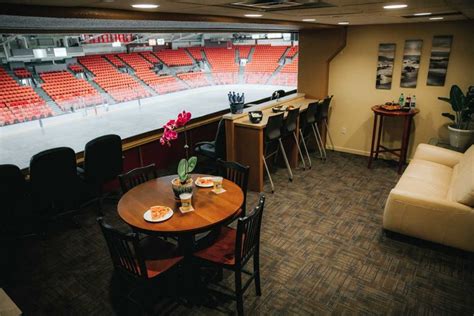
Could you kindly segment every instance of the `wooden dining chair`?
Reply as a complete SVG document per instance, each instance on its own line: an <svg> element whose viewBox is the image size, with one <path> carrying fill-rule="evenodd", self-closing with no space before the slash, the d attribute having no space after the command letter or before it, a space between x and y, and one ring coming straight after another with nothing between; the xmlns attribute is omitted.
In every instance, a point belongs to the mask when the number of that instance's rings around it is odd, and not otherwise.
<svg viewBox="0 0 474 316"><path fill-rule="evenodd" d="M155 164L151 164L143 167L136 168L124 174L118 176L122 191L123 195L124 194L133 188L149 180L157 178L157 174Z"/></svg>
<svg viewBox="0 0 474 316"><path fill-rule="evenodd" d="M124 233L116 229L104 222L103 218L99 217L97 220L106 241L115 271L123 278L134 283L136 287L130 290L126 296L129 300L131 295L137 287L144 287L151 286L152 282L178 265L184 257L179 254L176 246L159 238L149 237L140 240L137 233Z"/></svg>
<svg viewBox="0 0 474 316"><path fill-rule="evenodd" d="M218 174L222 177L231 181L235 183L242 189L244 196L243 204L241 208L242 210L239 214L239 216L246 216L246 203L248 184L249 174L250 168L249 166L245 166L239 163L231 161L225 161L221 159L217 159Z"/></svg>
<svg viewBox="0 0 474 316"><path fill-rule="evenodd" d="M236 300L238 315L243 315L244 311L243 304L243 295L253 280L254 281L257 296L261 296L259 257L260 237L261 225L265 199L264 195L261 193L258 205L254 209L249 215L238 219L237 224L237 229L227 227L223 227L220 234L214 244L207 248L198 251L194 253L194 257L200 262L233 271L235 275L235 294L230 297ZM250 259L253 258L253 273L243 269ZM243 286L242 284L242 273L249 275L250 277Z"/></svg>

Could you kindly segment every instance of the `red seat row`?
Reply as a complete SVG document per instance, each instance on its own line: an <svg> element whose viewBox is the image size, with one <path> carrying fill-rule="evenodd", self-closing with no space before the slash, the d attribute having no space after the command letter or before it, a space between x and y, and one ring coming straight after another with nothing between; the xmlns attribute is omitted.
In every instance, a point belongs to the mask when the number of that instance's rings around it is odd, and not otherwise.
<svg viewBox="0 0 474 316"><path fill-rule="evenodd" d="M298 52L299 47L297 46L299 45L297 45L290 47L291 48L287 51L286 56L286 57L291 58L295 56Z"/></svg>
<svg viewBox="0 0 474 316"><path fill-rule="evenodd" d="M40 78L44 81L42 88L62 110L69 110L71 107L76 108L80 108L94 105L98 105L103 103L102 97L96 89L89 84L86 80L77 78L68 71L58 71L54 72L47 72L40 74Z"/></svg>
<svg viewBox="0 0 474 316"><path fill-rule="evenodd" d="M196 47L188 47L187 50L192 56L196 61L200 61L204 60L204 59L201 52L202 52L202 47L198 47L200 46Z"/></svg>
<svg viewBox="0 0 474 316"><path fill-rule="evenodd" d="M239 52L239 57L244 59L248 59L248 57L253 46L251 45L240 45L235 47L237 47L238 48Z"/></svg>
<svg viewBox="0 0 474 316"><path fill-rule="evenodd" d="M215 48L205 47L204 51L211 67L212 73L223 72L238 72L239 67L236 61L236 53L235 48L227 48L221 47Z"/></svg>
<svg viewBox="0 0 474 316"><path fill-rule="evenodd" d="M177 74L178 78L179 78L187 83L191 88L195 88L199 87L212 85L205 74L201 72L192 72L188 73L185 73Z"/></svg>
<svg viewBox="0 0 474 316"><path fill-rule="evenodd" d="M112 97L116 102L122 102L150 96L150 93L144 89L141 85L128 74L119 72L113 65L108 62L100 55L92 55L79 58L79 62L95 76L94 81Z"/></svg>
<svg viewBox="0 0 474 316"><path fill-rule="evenodd" d="M15 77L16 76L21 79L30 78L33 76L31 74L28 70L24 68L18 68L14 70Z"/></svg>
<svg viewBox="0 0 474 316"><path fill-rule="evenodd" d="M5 125L42 118L43 117L52 116L52 111L50 107L46 105L45 101L29 86L21 86L2 68L0 68L0 86L2 87L0 90L0 125Z"/></svg>
<svg viewBox="0 0 474 316"><path fill-rule="evenodd" d="M252 56L252 60L248 63L247 63L245 71L248 72L266 72L273 73L279 66L279 61L286 50L288 46L279 46L261 45L257 45Z"/></svg>
<svg viewBox="0 0 474 316"><path fill-rule="evenodd" d="M118 42L127 43L133 41L133 35L131 34L113 34L110 33L106 34L99 34L101 35L93 34L82 34L81 37L85 42L89 44L100 43L107 43Z"/></svg>
<svg viewBox="0 0 474 316"><path fill-rule="evenodd" d="M194 64L194 62L191 57L187 54L185 50L181 48L182 49L175 49L177 50L169 49L164 49L157 52L156 51L156 56L165 64L170 67L177 66L190 66Z"/></svg>

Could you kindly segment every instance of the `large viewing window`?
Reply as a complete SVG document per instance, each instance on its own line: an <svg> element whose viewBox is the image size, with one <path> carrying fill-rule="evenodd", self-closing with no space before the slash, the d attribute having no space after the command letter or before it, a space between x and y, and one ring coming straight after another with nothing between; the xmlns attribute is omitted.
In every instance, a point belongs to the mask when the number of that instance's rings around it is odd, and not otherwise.
<svg viewBox="0 0 474 316"><path fill-rule="evenodd" d="M176 116L182 110L190 111L195 118L229 109L228 92L244 93L246 104L268 97L276 90L294 91L297 85L298 53L298 33L247 34L243 33L207 33L103 34L81 34L1 35L3 50L0 54L0 164L13 163L27 168L31 155L46 149L61 146L71 147L77 152L82 151L86 142L98 136L111 133L118 134L124 139L161 128L167 120Z"/></svg>

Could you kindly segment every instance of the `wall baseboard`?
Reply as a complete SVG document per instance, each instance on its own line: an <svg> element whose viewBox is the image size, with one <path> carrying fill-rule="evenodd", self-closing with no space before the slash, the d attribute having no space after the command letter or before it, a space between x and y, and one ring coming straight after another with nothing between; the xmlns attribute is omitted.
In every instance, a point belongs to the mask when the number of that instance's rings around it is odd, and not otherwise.
<svg viewBox="0 0 474 316"><path fill-rule="evenodd" d="M334 145L334 150L336 151L348 153L364 156L368 156L367 157L371 154L367 151L366 151L355 149L345 147L335 146ZM327 146L326 145L327 149L331 149Z"/></svg>

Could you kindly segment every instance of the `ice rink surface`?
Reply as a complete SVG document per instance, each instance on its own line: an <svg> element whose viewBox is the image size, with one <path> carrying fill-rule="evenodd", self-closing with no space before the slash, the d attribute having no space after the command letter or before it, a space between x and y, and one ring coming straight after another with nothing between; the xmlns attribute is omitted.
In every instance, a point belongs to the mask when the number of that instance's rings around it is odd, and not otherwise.
<svg viewBox="0 0 474 316"><path fill-rule="evenodd" d="M92 139L107 134L118 134L124 139L139 134L160 128L170 119L174 118L183 110L190 111L195 118L229 108L227 94L230 91L245 93L247 103L270 96L273 91L281 89L287 91L295 88L286 86L238 84L234 85L211 86L192 89L145 99L107 106L93 107L79 110L74 113L62 115L41 120L42 127L39 120L12 125L0 127L0 164L14 164L22 168L28 167L31 156L46 149L63 146L70 147L77 152L83 151L85 144Z"/></svg>

